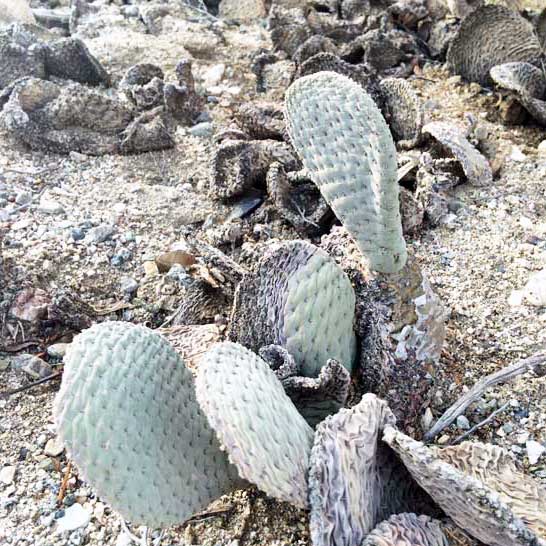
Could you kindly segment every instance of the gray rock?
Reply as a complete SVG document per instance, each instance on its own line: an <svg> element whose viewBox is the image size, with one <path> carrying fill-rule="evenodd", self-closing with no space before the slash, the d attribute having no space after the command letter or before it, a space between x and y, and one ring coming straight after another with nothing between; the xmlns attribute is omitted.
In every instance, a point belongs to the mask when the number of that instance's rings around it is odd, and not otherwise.
<svg viewBox="0 0 546 546"><path fill-rule="evenodd" d="M458 416L456 421L458 428L463 429L461 430L466 430L470 429L470 424L468 419L463 415L459 415L461 416Z"/></svg>
<svg viewBox="0 0 546 546"><path fill-rule="evenodd" d="M11 364L12 369L21 370L33 379L37 380L50 375L54 372L52 368L47 362L36 356L31 354L20 354L12 359Z"/></svg>
<svg viewBox="0 0 546 546"><path fill-rule="evenodd" d="M88 231L85 237L85 244L95 244L104 242L112 237L115 231L115 226L108 224L102 224L98 226L93 228Z"/></svg>
<svg viewBox="0 0 546 546"><path fill-rule="evenodd" d="M32 200L32 196L31 192L25 191L21 191L17 193L15 200L16 204L20 205L24 205L30 203Z"/></svg>
<svg viewBox="0 0 546 546"><path fill-rule="evenodd" d="M214 127L212 123L208 122L202 122L194 126L190 129L190 133L194 136L204 138L209 138L213 135L214 131Z"/></svg>
<svg viewBox="0 0 546 546"><path fill-rule="evenodd" d="M128 296L132 296L138 290L139 284L134 278L130 277L123 277L120 282L120 288L123 293Z"/></svg>

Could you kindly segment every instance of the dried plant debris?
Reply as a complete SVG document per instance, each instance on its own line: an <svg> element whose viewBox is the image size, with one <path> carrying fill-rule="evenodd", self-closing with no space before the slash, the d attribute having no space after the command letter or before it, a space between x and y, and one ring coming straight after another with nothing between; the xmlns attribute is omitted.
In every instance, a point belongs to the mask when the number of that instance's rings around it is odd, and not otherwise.
<svg viewBox="0 0 546 546"><path fill-rule="evenodd" d="M405 513L392 516L387 520L379 524L366 538L361 546L449 546L450 544L443 531L439 521L423 515L417 515L413 513Z"/></svg>
<svg viewBox="0 0 546 546"><path fill-rule="evenodd" d="M379 522L393 514L410 509L410 506L424 506L428 500L391 451L380 439L385 426L394 424L395 418L386 403L372 394L366 394L355 408L341 410L318 425L311 455L309 481L311 511L310 520L311 537L314 546L344 545L349 546L360 544L368 534Z"/></svg>
<svg viewBox="0 0 546 546"><path fill-rule="evenodd" d="M315 185L305 173L300 171L286 172L283 166L279 163L273 163L270 167L266 176L268 194L278 214L301 233L311 236L321 232L327 223L333 216L330 208Z"/></svg>
<svg viewBox="0 0 546 546"><path fill-rule="evenodd" d="M335 413L345 405L349 394L350 380L350 375L347 369L336 360L330 359L321 370L317 378L304 377L297 374L285 378L281 381L285 391L309 424L314 427L328 416Z"/></svg>
<svg viewBox="0 0 546 546"><path fill-rule="evenodd" d="M304 42L296 51L293 56L293 59L298 67L299 66L312 57L320 53L329 53L333 55L338 55L339 51L334 41L330 38L320 35L313 35Z"/></svg>
<svg viewBox="0 0 546 546"><path fill-rule="evenodd" d="M464 132L456 126L446 122L430 122L423 127L423 132L430 135L451 155L459 162L464 173L471 184L478 185L488 185L492 183L492 171L488 161L484 156L469 143Z"/></svg>
<svg viewBox="0 0 546 546"><path fill-rule="evenodd" d="M424 122L424 113L423 106L421 101L414 91L410 83L403 79L397 78L388 78L381 81L380 86L383 99L382 112L395 140L400 148L405 149L413 148L419 144L421 139L421 133Z"/></svg>
<svg viewBox="0 0 546 546"><path fill-rule="evenodd" d="M526 63L519 62L517 63L508 63L496 66L491 69L490 73L493 80L498 86L515 92L517 99L535 120L542 125L546 125L546 78L542 70L533 65Z"/></svg>
<svg viewBox="0 0 546 546"><path fill-rule="evenodd" d="M546 491L534 480L518 471L508 453L496 446L473 443L464 443L459 446L444 449L429 447L408 437L392 427L386 427L383 438L397 454L421 487L427 491L434 500L459 526L484 543L493 546L544 546L546 542L545 520L546 516Z"/></svg>
<svg viewBox="0 0 546 546"><path fill-rule="evenodd" d="M294 80L320 72L329 71L344 75L350 78L362 86L367 93L371 95L374 100L378 105L382 106L382 94L378 83L378 79L376 73L371 68L364 64L352 64L343 60L335 54L325 52L314 55L300 65L297 70L295 75Z"/></svg>
<svg viewBox="0 0 546 546"><path fill-rule="evenodd" d="M241 483L235 468L230 465L196 399L192 375L180 358L163 337L143 327L120 322L107 322L92 327L74 339L66 358L62 384L55 402L55 418L60 435L69 453L84 477L111 506L134 523L160 527L181 523L220 496L238 487Z"/></svg>
<svg viewBox="0 0 546 546"><path fill-rule="evenodd" d="M538 37L541 44L544 50L546 50L546 8L544 8L539 15L536 20L535 26Z"/></svg>
<svg viewBox="0 0 546 546"><path fill-rule="evenodd" d="M235 343L225 342L214 346L203 358L199 367L196 382L197 397L210 423L233 464L237 467L242 477L255 484L266 493L276 498L304 508L308 505L307 471L313 436L313 432L285 393L281 384L266 362L250 351Z"/></svg>
<svg viewBox="0 0 546 546"><path fill-rule="evenodd" d="M174 143L162 108L151 110L135 117L135 112L122 101L105 93L74 83L62 87L52 82L34 78L27 78L18 81L15 85L8 101L5 105L0 118L10 132L34 149L63 153L75 151L92 155L137 152L171 147Z"/></svg>
<svg viewBox="0 0 546 546"><path fill-rule="evenodd" d="M463 21L458 32L450 46L447 55L447 63L453 71L467 79L485 85L491 85L490 71L494 66L510 62L525 62L538 65L541 58L541 46L532 24L527 21L515 11L505 7L496 5L487 5L478 8L470 13Z"/></svg>
<svg viewBox="0 0 546 546"><path fill-rule="evenodd" d="M381 113L371 97L362 87L352 80L335 72L322 72L297 79L287 91L285 100L288 131L294 146L302 158L303 163L333 211L356 242L363 255L369 260L372 269L385 273L393 273L403 268L407 258L407 252L402 233L398 196L399 192L396 176L396 149L389 129Z"/></svg>
<svg viewBox="0 0 546 546"><path fill-rule="evenodd" d="M355 306L355 295L349 279L332 258L322 250L308 242L296 241L270 244L256 266L255 271L246 275L238 286L231 315L228 337L257 352L262 346L273 344L285 347L294 357L304 377L317 377L329 359L336 359L348 369L352 369L356 352L356 340L353 330L353 321Z"/></svg>
<svg viewBox="0 0 546 546"><path fill-rule="evenodd" d="M213 199L223 200L242 195L260 181L264 183L269 165L276 161L286 166L289 171L299 168L299 162L290 146L286 143L274 140L261 140L251 141L229 140L219 144L212 157L212 172L209 193Z"/></svg>
<svg viewBox="0 0 546 546"><path fill-rule="evenodd" d="M245 133L246 132L251 140L273 139L282 140L285 132L285 127L284 114L281 106L272 102L249 102L240 106L235 116L237 123Z"/></svg>
<svg viewBox="0 0 546 546"><path fill-rule="evenodd" d="M72 80L90 85L109 84L110 80L106 71L81 40L74 38L65 38L59 39L58 36L34 25L14 24L0 32L0 90L6 87L22 77L34 77L46 79L52 77Z"/></svg>

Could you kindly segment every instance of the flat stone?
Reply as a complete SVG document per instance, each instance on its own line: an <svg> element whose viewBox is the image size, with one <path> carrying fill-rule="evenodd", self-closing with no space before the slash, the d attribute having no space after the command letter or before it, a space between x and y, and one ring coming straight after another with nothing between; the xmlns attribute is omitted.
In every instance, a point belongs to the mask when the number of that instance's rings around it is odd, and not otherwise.
<svg viewBox="0 0 546 546"><path fill-rule="evenodd" d="M4 466L0 471L0 482L6 485L13 483L15 477L16 471L16 467L14 466Z"/></svg>
<svg viewBox="0 0 546 546"><path fill-rule="evenodd" d="M57 343L52 345L51 345L47 348L47 352L49 356L56 358L62 358L65 356L67 348L69 344L67 343Z"/></svg>
<svg viewBox="0 0 546 546"><path fill-rule="evenodd" d="M52 457L56 457L60 455L64 451L64 447L58 438L54 438L49 440L46 444L44 449L44 453L48 456Z"/></svg>
<svg viewBox="0 0 546 546"><path fill-rule="evenodd" d="M85 527L89 522L92 514L79 503L76 503L65 509L63 517L57 519L57 532L60 533L67 531L72 531L79 528Z"/></svg>
<svg viewBox="0 0 546 546"><path fill-rule="evenodd" d="M470 424L468 420L464 415L459 415L456 420L458 428L463 429L461 430L466 430L470 429Z"/></svg>

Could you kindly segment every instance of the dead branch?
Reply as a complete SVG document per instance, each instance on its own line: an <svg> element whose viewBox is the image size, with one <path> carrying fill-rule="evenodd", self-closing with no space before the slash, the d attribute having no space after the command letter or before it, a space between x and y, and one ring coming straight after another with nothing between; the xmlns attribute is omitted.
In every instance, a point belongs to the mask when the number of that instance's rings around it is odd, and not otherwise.
<svg viewBox="0 0 546 546"><path fill-rule="evenodd" d="M424 442L431 442L438 434L455 421L457 417L463 413L471 404L479 399L487 389L496 385L509 381L522 374L533 370L537 375L542 376L546 375L546 353L543 352L519 361L483 378L479 381L465 394L458 399L453 405L449 407L424 436Z"/></svg>

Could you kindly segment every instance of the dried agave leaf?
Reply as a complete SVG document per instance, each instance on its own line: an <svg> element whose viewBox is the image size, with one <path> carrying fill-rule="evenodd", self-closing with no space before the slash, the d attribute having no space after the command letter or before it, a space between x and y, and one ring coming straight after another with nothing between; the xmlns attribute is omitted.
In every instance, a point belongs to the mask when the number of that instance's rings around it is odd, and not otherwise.
<svg viewBox="0 0 546 546"><path fill-rule="evenodd" d="M318 425L311 454L309 476L309 495L311 508L310 525L313 546L352 546L360 544L377 523L393 514L417 505L423 497L418 487L388 447L380 441L380 433L385 426L394 424L395 418L386 403L372 394L366 394L358 405L350 409L343 409Z"/></svg>
<svg viewBox="0 0 546 546"><path fill-rule="evenodd" d="M448 546L450 544L442 530L440 522L427 516L410 513L405 513L392 516L388 520L381 523L371 532L361 546Z"/></svg>
<svg viewBox="0 0 546 546"><path fill-rule="evenodd" d="M419 485L425 489L443 510L462 528L481 541L491 546L545 546L546 491L531 479L518 472L507 453L497 447L489 445L466 443L448 449L431 448L410 438L391 426L386 426L383 437L384 441L395 451Z"/></svg>
<svg viewBox="0 0 546 546"><path fill-rule="evenodd" d="M226 342L215 345L202 359L197 372L196 387L197 398L211 425L241 476L254 484L271 496L303 508L308 506L307 471L313 436L313 432L285 393L281 384L266 362L242 346L231 342Z"/></svg>
<svg viewBox="0 0 546 546"><path fill-rule="evenodd" d="M506 7L494 5L487 5L478 8L466 16L450 46L447 55L447 63L453 71L467 79L485 85L490 85L490 71L494 66L510 62L526 62L538 65L541 55L541 46L532 24L527 21L516 12Z"/></svg>
<svg viewBox="0 0 546 546"><path fill-rule="evenodd" d="M476 185L487 185L492 183L492 172L491 167L485 157L468 142L462 130L452 124L445 122L433 122L426 124L423 128L423 132L431 135L457 159L461 166L465 175L470 183Z"/></svg>

